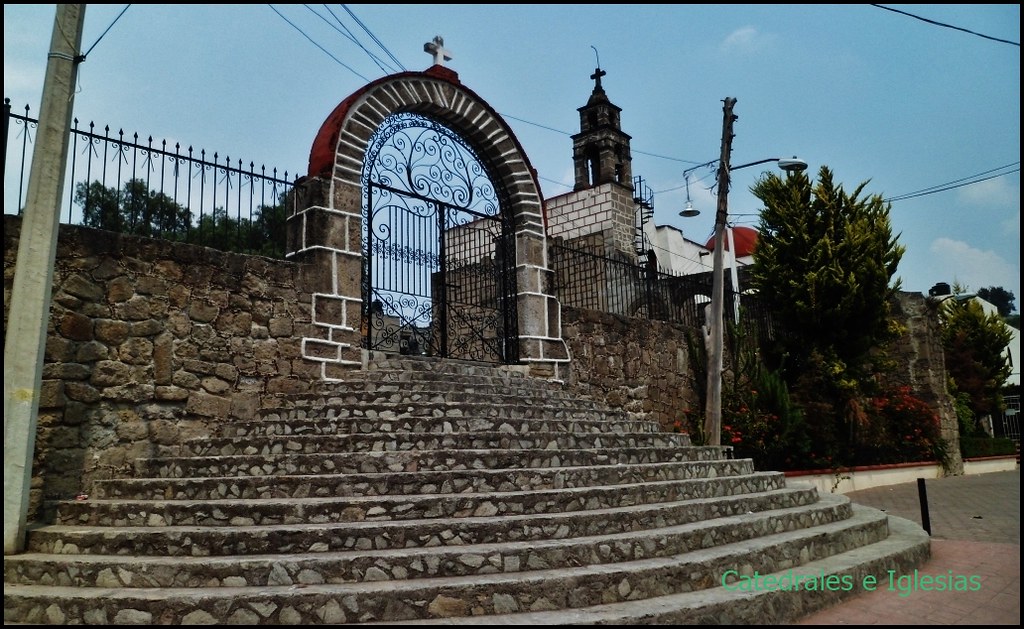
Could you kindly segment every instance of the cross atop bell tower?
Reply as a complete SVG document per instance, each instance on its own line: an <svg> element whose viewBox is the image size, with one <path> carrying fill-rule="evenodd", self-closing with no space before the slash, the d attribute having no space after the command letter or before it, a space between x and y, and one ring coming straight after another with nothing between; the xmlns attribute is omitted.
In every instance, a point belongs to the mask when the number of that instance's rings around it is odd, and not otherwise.
<svg viewBox="0 0 1024 629"><path fill-rule="evenodd" d="M433 64L444 67L444 62L452 60L451 50L444 48L444 40L440 35L434 37L432 41L424 44L424 51L433 56Z"/></svg>
<svg viewBox="0 0 1024 629"><path fill-rule="evenodd" d="M589 77L596 82L586 105L578 109L580 116L580 132L572 136L575 179L574 190L580 190L608 183L613 183L632 189L630 136L622 132L620 124L620 108L610 102L603 88L601 79L608 74L599 65Z"/></svg>

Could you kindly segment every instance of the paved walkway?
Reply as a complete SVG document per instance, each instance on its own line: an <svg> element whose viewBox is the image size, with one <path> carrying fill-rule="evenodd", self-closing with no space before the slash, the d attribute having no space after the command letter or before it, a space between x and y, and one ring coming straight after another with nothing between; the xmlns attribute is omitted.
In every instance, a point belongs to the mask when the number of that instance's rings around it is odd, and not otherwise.
<svg viewBox="0 0 1024 629"><path fill-rule="evenodd" d="M979 586L973 591L926 591L909 583L913 575L894 575L908 584L907 592L880 587L875 592L865 592L832 608L807 616L796 625L956 625L1020 625L1020 469L1016 470L927 480L925 486L932 539L930 560L918 569L918 575L975 578ZM847 493L853 501L923 525L918 483L914 482Z"/></svg>

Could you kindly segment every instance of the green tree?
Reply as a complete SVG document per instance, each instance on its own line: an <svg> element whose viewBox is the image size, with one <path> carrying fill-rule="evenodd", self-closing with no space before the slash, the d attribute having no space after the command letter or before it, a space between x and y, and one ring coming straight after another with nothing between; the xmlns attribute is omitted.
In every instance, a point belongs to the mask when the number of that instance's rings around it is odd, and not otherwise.
<svg viewBox="0 0 1024 629"><path fill-rule="evenodd" d="M282 259L285 253L286 193L280 194L276 204L256 207L253 218L237 216L233 217L222 207L215 207L212 212L203 214L194 225L192 212L165 194L149 190L142 179L131 179L120 189L104 186L98 181L76 184L75 201L82 209L84 226L135 235L187 242L226 251L249 253Z"/></svg>
<svg viewBox="0 0 1024 629"><path fill-rule="evenodd" d="M286 201L287 193L282 193L277 204L260 206L257 211L257 215L252 224L247 241L248 252L274 258L284 258L286 242L286 222L288 215L286 209Z"/></svg>
<svg viewBox="0 0 1024 629"><path fill-rule="evenodd" d="M880 195L865 195L866 181L849 193L837 183L831 170L823 165L814 184L804 172L780 176L767 172L750 190L765 204L760 216L758 243L753 253L750 284L772 315L774 330L772 341L763 344L763 357L769 369L778 372L788 386L793 403L802 410L813 449L806 462L836 465L852 463L871 435L869 399L880 389L877 374L885 363L884 347L900 334L891 310L901 283L894 275L904 252L892 230L889 218L889 206Z"/></svg>
<svg viewBox="0 0 1024 629"><path fill-rule="evenodd" d="M782 177L768 172L751 189L763 204L750 281L784 333L776 358L787 355L795 378L815 351L830 360L839 379L858 378L872 350L895 336L891 313L891 303L901 284L894 276L905 249L894 237L889 218L889 208L880 195L861 196L867 183L860 184L851 194L835 183L832 171L823 165L814 186L803 172Z"/></svg>
<svg viewBox="0 0 1024 629"><path fill-rule="evenodd" d="M1005 318L1011 315L1012 312L1016 310L1014 303L1015 299L1013 292L1007 290L1002 287L990 286L990 287L979 289L977 292L978 296L992 304L996 307L1000 315Z"/></svg>
<svg viewBox="0 0 1024 629"><path fill-rule="evenodd" d="M74 200L83 210L83 224L88 227L117 232L122 232L124 228L124 223L120 208L120 194L117 189L104 187L98 180L91 183L80 182L76 185Z"/></svg>
<svg viewBox="0 0 1024 629"><path fill-rule="evenodd" d="M98 181L77 183L74 200L83 210L83 225L100 229L143 236L183 241L188 235L191 225L191 212L165 194L150 191L143 180L137 178L127 181L121 190L104 186Z"/></svg>
<svg viewBox="0 0 1024 629"><path fill-rule="evenodd" d="M1013 292L1007 290L1002 287L991 286L977 290L978 296L992 304L997 308L1005 323L1019 330L1020 328L1020 313L1013 314L1016 308L1014 303L1015 299Z"/></svg>
<svg viewBox="0 0 1024 629"><path fill-rule="evenodd" d="M256 209L254 219L230 217L223 208L215 208L212 213L202 216L190 238L190 242L224 251L245 253L281 259L285 253L286 213L283 199L278 204L261 206Z"/></svg>
<svg viewBox="0 0 1024 629"><path fill-rule="evenodd" d="M978 301L971 299L945 299L939 303L939 315L942 328L941 336L944 349L947 373L952 381L951 392L955 395L966 395L966 405L973 415L976 432L980 427L981 418L1001 411L1003 407L1002 390L1011 372L1011 367L1004 351L1012 339L1012 332L997 313L986 313Z"/></svg>

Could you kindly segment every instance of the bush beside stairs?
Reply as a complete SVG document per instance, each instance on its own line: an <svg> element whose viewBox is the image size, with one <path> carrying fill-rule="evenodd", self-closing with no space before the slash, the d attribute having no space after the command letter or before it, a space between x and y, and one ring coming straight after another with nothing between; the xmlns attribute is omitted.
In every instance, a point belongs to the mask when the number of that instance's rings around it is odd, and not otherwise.
<svg viewBox="0 0 1024 629"><path fill-rule="evenodd" d="M929 537L918 525L787 480L782 473L755 470L751 460L731 458L729 448L693 446L686 435L662 432L657 424L574 393L558 383L531 378L512 368L406 357L379 358L344 382L323 385L316 393L274 397L249 421L221 421L212 435L158 448L154 457L138 462L136 476L96 482L87 500L52 502L46 522L30 529L25 553L4 557L4 623L10 624L784 624L859 593L863 577L919 567L930 555ZM807 588L749 587L754 574L813 580Z"/></svg>

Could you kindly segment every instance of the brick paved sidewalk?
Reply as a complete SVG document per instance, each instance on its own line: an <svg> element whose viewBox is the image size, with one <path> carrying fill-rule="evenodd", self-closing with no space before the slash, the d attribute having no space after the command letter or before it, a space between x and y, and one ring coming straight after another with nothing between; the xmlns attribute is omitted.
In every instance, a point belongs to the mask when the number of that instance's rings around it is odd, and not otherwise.
<svg viewBox="0 0 1024 629"><path fill-rule="evenodd" d="M864 593L827 610L810 615L796 624L805 625L925 624L932 625L969 624L1020 625L1020 474L1018 470L927 480L925 486L932 537L932 558L918 569L918 574L949 579L961 576L975 580L967 586L975 591L926 591L909 583L913 575L892 575L897 578L903 576L907 591L900 591L897 580L892 590L882 582L876 591ZM917 482L852 492L848 494L853 501L922 524L922 513Z"/></svg>

